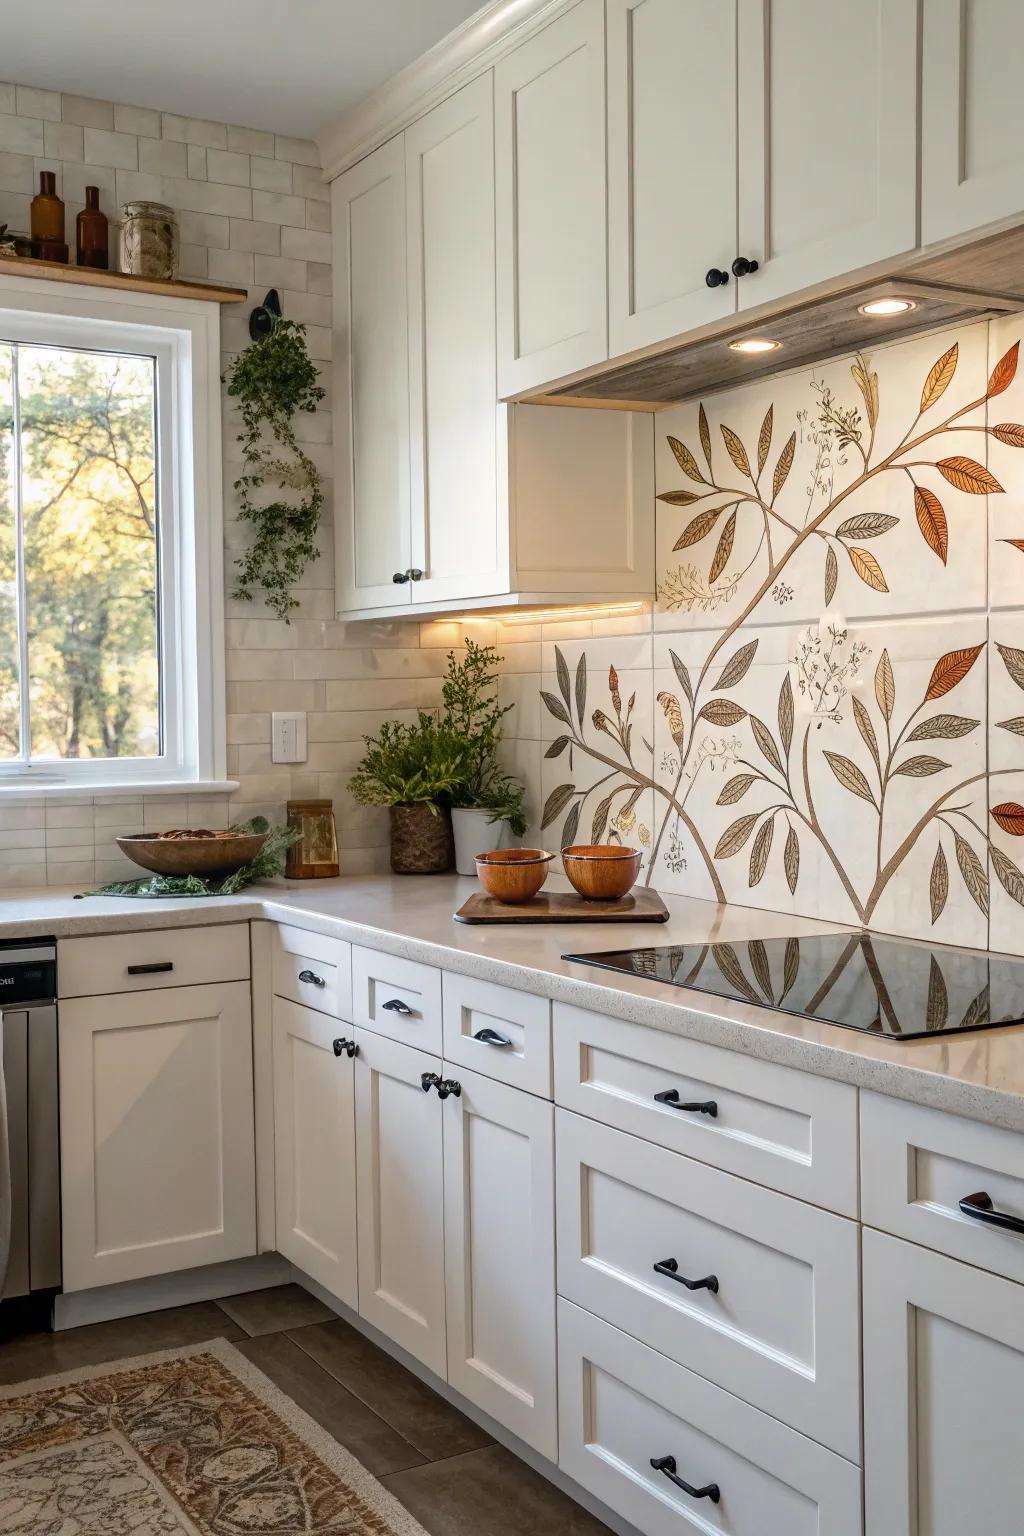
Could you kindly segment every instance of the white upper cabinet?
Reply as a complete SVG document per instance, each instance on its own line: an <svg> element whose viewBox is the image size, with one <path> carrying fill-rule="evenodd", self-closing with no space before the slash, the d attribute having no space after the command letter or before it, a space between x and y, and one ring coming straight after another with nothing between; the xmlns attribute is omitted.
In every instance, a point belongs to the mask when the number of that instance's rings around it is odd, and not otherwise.
<svg viewBox="0 0 1024 1536"><path fill-rule="evenodd" d="M408 350L407 343L405 153L401 137L383 146L332 184L335 393L334 399L337 603L340 611L408 602L411 583L405 578L412 565L410 515Z"/></svg>
<svg viewBox="0 0 1024 1536"><path fill-rule="evenodd" d="M857 5L829 5L816 0L738 0L739 257L759 261L759 270L737 280L739 309L755 306L914 248L916 240L918 0L861 0ZM703 59L694 59L689 67L695 77L708 67ZM953 116L955 98L949 97L945 109ZM717 120L706 125L708 134L718 130Z"/></svg>
<svg viewBox="0 0 1024 1536"><path fill-rule="evenodd" d="M499 432L505 432L505 409L498 406L496 378L493 76L488 72L414 124L405 135L407 215L412 570L422 572L410 594L416 603L498 593L508 587L507 481L498 484Z"/></svg>
<svg viewBox="0 0 1024 1536"><path fill-rule="evenodd" d="M1024 9L1018 0L928 0L924 8L922 108L922 240L927 243L1020 213L1024 206L1024 94L1021 90L1020 62L1024 52Z"/></svg>
<svg viewBox="0 0 1024 1536"><path fill-rule="evenodd" d="M736 5L718 0L608 0L608 182L609 336L611 356L650 344L733 313L737 286L734 280L709 289L706 279L709 268L728 272L737 252L736 205Z"/></svg>
<svg viewBox="0 0 1024 1536"><path fill-rule="evenodd" d="M582 1L498 62L495 71L498 315L498 391L503 397L523 392L608 358L607 320L604 0Z"/></svg>

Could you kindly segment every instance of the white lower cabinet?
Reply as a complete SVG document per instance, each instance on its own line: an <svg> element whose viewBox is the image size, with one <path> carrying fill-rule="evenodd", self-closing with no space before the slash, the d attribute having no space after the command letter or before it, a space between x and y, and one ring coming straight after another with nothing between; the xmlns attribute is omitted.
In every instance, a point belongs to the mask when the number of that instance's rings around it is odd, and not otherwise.
<svg viewBox="0 0 1024 1536"><path fill-rule="evenodd" d="M251 1009L248 981L208 984L62 1001L59 1022L61 1162L64 1290L71 1292L256 1254L256 1237Z"/></svg>
<svg viewBox="0 0 1024 1536"><path fill-rule="evenodd" d="M554 1110L551 1102L447 1064L462 1089L444 1102L444 1216L447 1293L448 1382L550 1460L557 1457L555 1325L554 1162Z"/></svg>
<svg viewBox="0 0 1024 1536"><path fill-rule="evenodd" d="M440 1074L441 1059L360 1028L355 1032L359 1051L355 1059L359 1314L441 1377L446 1375L443 1153L443 1107L433 1090L423 1091L423 1074Z"/></svg>
<svg viewBox="0 0 1024 1536"><path fill-rule="evenodd" d="M865 1498L867 1536L961 1536L973 1530L991 1536L1010 1536L1020 1530L1024 1500L1024 1441L1021 1426L1021 1403L1024 1398L1024 1290L1017 1284L892 1237L866 1229L864 1239Z"/></svg>
<svg viewBox="0 0 1024 1536"><path fill-rule="evenodd" d="M680 1532L726 1533L730 1536L861 1536L861 1479L858 1467L561 1298L558 1304L559 1358L559 1467L647 1536L679 1536Z"/></svg>
<svg viewBox="0 0 1024 1536"><path fill-rule="evenodd" d="M276 1233L278 1250L332 1294L354 1308L357 1304L355 1120L352 1028L323 1014L278 997L274 998L273 1017Z"/></svg>
<svg viewBox="0 0 1024 1536"><path fill-rule="evenodd" d="M558 1268L560 1293L758 1407L854 1460L860 1461L859 1237L857 1224L562 1110L557 1111Z"/></svg>

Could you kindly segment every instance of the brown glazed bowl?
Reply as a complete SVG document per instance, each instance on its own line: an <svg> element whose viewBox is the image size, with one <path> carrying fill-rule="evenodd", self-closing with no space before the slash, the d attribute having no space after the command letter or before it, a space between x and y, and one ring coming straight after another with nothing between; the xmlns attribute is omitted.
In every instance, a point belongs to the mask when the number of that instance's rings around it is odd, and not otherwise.
<svg viewBox="0 0 1024 1536"><path fill-rule="evenodd" d="M197 876L226 875L234 872L250 862L261 850L266 837L266 833L225 833L214 836L162 838L143 833L118 836L116 842L123 853L134 862L152 873L175 876Z"/></svg>
<svg viewBox="0 0 1024 1536"><path fill-rule="evenodd" d="M626 895L635 883L639 873L642 857L640 850L614 845L575 845L561 850L565 873L579 896L589 900L610 900L619 899Z"/></svg>
<svg viewBox="0 0 1024 1536"><path fill-rule="evenodd" d="M477 854L476 859L477 876L488 895L501 902L515 904L529 901L541 889L547 877L549 865L555 855L540 849L520 848L508 848Z"/></svg>

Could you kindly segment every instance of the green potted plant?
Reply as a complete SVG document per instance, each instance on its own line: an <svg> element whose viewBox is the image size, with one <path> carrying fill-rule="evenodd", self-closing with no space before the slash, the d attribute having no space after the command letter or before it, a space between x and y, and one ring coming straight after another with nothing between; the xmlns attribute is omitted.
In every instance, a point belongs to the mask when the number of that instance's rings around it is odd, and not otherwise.
<svg viewBox="0 0 1024 1536"><path fill-rule="evenodd" d="M366 752L349 786L359 803L388 807L391 825L391 868L394 873L438 873L451 869L453 850L450 804L464 773L463 745L448 732L437 714L421 711L415 724L386 721L377 736L364 737Z"/></svg>
<svg viewBox="0 0 1024 1536"><path fill-rule="evenodd" d="M469 639L461 661L450 651L442 689L441 720L453 739L461 743L463 758L462 777L451 797L456 872L473 876L476 853L503 846L514 837L521 837L526 828L523 806L525 790L499 764L497 753L502 733L502 722L513 706L500 706L497 699L498 653L493 646L481 646Z"/></svg>

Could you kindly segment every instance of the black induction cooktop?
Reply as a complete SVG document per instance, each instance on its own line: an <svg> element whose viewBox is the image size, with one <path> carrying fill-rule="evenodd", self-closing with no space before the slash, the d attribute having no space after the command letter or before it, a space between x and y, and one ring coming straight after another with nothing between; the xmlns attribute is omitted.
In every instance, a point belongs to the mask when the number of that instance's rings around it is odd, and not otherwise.
<svg viewBox="0 0 1024 1536"><path fill-rule="evenodd" d="M868 932L845 933L655 947L563 955L563 959L779 1010L852 1029L905 1040L1024 1023L1024 960L950 947L903 941Z"/></svg>

